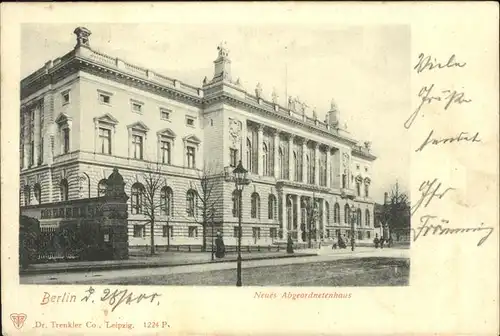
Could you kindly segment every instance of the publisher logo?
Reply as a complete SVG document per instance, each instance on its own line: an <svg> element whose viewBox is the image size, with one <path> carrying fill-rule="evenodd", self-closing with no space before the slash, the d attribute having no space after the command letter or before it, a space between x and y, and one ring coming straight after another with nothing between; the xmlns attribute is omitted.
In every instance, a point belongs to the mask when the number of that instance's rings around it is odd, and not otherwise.
<svg viewBox="0 0 500 336"><path fill-rule="evenodd" d="M11 319L14 325L17 329L21 329L23 326L27 318L27 315L23 313L12 313L10 316Z"/></svg>

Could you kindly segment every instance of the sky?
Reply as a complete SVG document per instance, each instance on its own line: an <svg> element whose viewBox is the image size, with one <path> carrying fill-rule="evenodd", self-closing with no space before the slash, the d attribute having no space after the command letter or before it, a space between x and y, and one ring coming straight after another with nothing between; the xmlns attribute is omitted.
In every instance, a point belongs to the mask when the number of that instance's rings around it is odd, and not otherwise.
<svg viewBox="0 0 500 336"><path fill-rule="evenodd" d="M316 108L319 119L323 120L333 98L339 107L341 124L347 123L348 129L352 136L361 142L372 141L372 151L377 157L372 169L372 195L376 202L383 202L383 193L398 181L400 188L408 193L410 181L410 144L403 125L411 109L410 84L410 60L411 44L410 27L401 25L366 26L264 25L205 24L201 25L161 24L117 24L76 23L72 24L23 24L21 31L21 79L42 67L46 61L62 56L75 46L73 30L78 26L83 26L91 30L90 45L93 49L124 60L196 86L201 86L204 77L213 78L213 62L217 56L217 47L221 41L226 41L231 61L233 79L239 78L244 88L252 94L257 83L261 83L264 97L270 100L274 88L278 93L281 104L285 105L285 92Z"/></svg>

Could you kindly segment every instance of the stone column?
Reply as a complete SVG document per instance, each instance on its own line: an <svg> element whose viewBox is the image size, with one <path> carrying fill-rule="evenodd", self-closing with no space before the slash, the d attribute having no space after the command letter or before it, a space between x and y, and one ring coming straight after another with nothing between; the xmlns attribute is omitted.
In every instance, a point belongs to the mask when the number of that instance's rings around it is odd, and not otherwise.
<svg viewBox="0 0 500 336"><path fill-rule="evenodd" d="M331 173L330 169L331 163L330 165L331 153L331 149L330 147L326 147L326 187L329 188L331 187L331 179L330 181Z"/></svg>
<svg viewBox="0 0 500 336"><path fill-rule="evenodd" d="M288 237L287 223L288 219L288 211L287 206L288 198L288 194L284 193L283 192L282 213L283 233L283 239L285 239L285 241Z"/></svg>
<svg viewBox="0 0 500 336"><path fill-rule="evenodd" d="M308 174L306 162L306 154L307 148L306 143L307 145L307 141L305 138L302 143L302 181L303 183L307 183L307 176Z"/></svg>
<svg viewBox="0 0 500 336"><path fill-rule="evenodd" d="M292 134L290 134L288 140L288 179L292 181L293 179L294 181L293 175L294 177L293 156L293 149L294 135Z"/></svg>
<svg viewBox="0 0 500 336"><path fill-rule="evenodd" d="M302 200L300 195L297 195L298 210L297 211L297 240L300 242L302 242L302 227L301 229L302 221L302 209L301 204L302 206Z"/></svg>
<svg viewBox="0 0 500 336"><path fill-rule="evenodd" d="M38 166L38 160L39 150L38 145L39 147L40 127L40 111L39 107L38 107L34 109L34 126L33 135L34 139L32 139L34 143L33 153L33 166Z"/></svg>
<svg viewBox="0 0 500 336"><path fill-rule="evenodd" d="M241 148L240 155L243 167L244 166L248 171L249 169L249 162L247 162L247 128L248 126L246 120L242 122L241 142Z"/></svg>
<svg viewBox="0 0 500 336"><path fill-rule="evenodd" d="M274 160L273 164L274 164L273 168L274 176L275 178L279 178L279 170L278 159L279 141L279 137L280 131L278 130L276 130L273 137L274 144L273 149L274 149L273 156Z"/></svg>
<svg viewBox="0 0 500 336"><path fill-rule="evenodd" d="M262 157L263 151L262 145L263 147L263 127L262 125L258 125L257 130L257 166L258 164L257 171L259 176L263 175L263 161Z"/></svg>
<svg viewBox="0 0 500 336"><path fill-rule="evenodd" d="M314 170L315 178L314 176L315 185L319 185L319 145L320 144L316 143L314 148L315 154L315 159L314 157L315 163L315 172Z"/></svg>
<svg viewBox="0 0 500 336"><path fill-rule="evenodd" d="M326 199L322 199L321 201L323 205L323 237L326 238L326 228L328 223L327 214L329 209L326 208L327 204L328 203L324 200Z"/></svg>

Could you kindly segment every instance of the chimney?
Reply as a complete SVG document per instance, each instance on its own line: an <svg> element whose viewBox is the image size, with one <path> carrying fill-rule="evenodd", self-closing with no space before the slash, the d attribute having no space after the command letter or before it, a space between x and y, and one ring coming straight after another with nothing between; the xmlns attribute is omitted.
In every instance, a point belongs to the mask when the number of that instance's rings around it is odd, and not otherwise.
<svg viewBox="0 0 500 336"><path fill-rule="evenodd" d="M89 40L89 36L91 35L91 31L84 27L78 27L73 31L76 36L77 43L75 47L75 48L82 47L90 47Z"/></svg>

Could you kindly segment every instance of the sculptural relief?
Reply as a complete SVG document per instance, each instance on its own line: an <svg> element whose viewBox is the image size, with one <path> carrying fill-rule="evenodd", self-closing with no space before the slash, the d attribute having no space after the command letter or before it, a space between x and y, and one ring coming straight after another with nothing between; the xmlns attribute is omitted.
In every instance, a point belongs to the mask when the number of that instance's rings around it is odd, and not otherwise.
<svg viewBox="0 0 500 336"><path fill-rule="evenodd" d="M229 121L229 137L233 148L239 148L241 140L241 122L235 119L230 118Z"/></svg>

